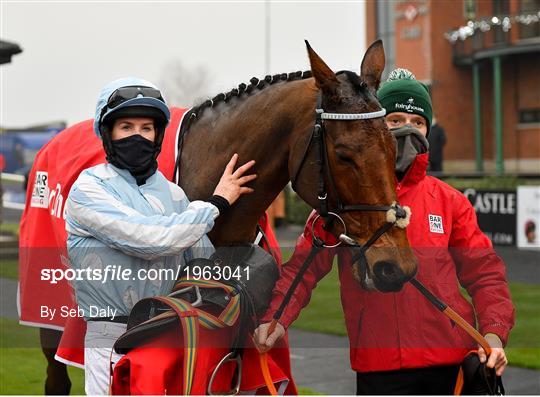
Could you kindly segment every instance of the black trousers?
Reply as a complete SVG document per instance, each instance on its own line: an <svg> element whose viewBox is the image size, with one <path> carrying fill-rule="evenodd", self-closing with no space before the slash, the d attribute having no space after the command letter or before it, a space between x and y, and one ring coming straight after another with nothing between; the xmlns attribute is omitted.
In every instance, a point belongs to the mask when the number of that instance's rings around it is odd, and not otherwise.
<svg viewBox="0 0 540 397"><path fill-rule="evenodd" d="M357 395L452 395L458 374L459 366L441 366L435 367L389 371L361 373L357 372Z"/></svg>

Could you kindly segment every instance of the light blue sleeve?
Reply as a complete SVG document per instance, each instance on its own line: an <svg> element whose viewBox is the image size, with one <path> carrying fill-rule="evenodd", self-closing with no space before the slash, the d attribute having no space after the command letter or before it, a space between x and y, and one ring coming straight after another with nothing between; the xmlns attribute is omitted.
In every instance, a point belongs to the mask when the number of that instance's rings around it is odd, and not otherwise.
<svg viewBox="0 0 540 397"><path fill-rule="evenodd" d="M107 191L102 180L87 172L83 172L73 186L68 197L66 205L66 229L68 233L84 237L92 236L109 246L118 249L127 254L145 259L154 259L162 256L177 255L197 242L213 227L215 218L219 215L218 209L212 204L202 201L193 201L180 213L174 213L168 216L160 215L147 216L124 204Z"/></svg>
<svg viewBox="0 0 540 397"><path fill-rule="evenodd" d="M213 245L209 239L205 234L201 239L196 242L191 248L191 253L194 258L204 258L208 259L215 251L215 249Z"/></svg>

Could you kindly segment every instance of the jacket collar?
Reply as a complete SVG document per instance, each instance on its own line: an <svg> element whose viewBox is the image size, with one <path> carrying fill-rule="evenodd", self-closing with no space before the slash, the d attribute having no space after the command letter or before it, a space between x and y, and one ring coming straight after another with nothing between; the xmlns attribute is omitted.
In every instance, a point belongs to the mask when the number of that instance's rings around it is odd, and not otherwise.
<svg viewBox="0 0 540 397"><path fill-rule="evenodd" d="M428 166L429 153L423 153L417 155L415 159L407 171L400 183L401 186L408 186L416 184L422 180L423 180L426 175L427 166Z"/></svg>
<svg viewBox="0 0 540 397"><path fill-rule="evenodd" d="M136 187L143 187L143 186L152 184L157 177L157 175L156 177L157 171L149 177L148 178L143 185L138 186L135 178L128 170L119 168L112 164L108 163L107 165L110 167L131 185L133 185Z"/></svg>

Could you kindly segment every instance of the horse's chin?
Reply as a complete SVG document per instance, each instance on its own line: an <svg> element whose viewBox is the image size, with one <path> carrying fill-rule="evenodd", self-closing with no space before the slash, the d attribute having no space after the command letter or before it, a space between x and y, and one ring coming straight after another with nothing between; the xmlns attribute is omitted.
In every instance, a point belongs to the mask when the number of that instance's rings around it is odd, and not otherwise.
<svg viewBox="0 0 540 397"><path fill-rule="evenodd" d="M374 284L374 288L378 291L385 293L390 292L398 292L402 289L404 284L403 283L397 284L392 284L382 283L376 278L375 277Z"/></svg>
<svg viewBox="0 0 540 397"><path fill-rule="evenodd" d="M368 269L363 269L357 261L352 267L353 273L354 278L359 282L363 289L370 291L376 291L377 289L376 284L370 274Z"/></svg>
<svg viewBox="0 0 540 397"><path fill-rule="evenodd" d="M355 279L359 282L362 288L368 291L377 291L385 293L388 292L398 292L403 288L403 284L389 284L380 282L377 277L373 277L369 271L369 269L362 269L359 263L355 263L353 266L353 275Z"/></svg>

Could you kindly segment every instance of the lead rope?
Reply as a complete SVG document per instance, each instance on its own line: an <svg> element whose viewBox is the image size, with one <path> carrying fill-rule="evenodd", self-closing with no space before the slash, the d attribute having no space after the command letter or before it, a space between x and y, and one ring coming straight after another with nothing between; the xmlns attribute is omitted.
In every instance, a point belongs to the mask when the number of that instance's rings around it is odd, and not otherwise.
<svg viewBox="0 0 540 397"><path fill-rule="evenodd" d="M278 309L275 313L269 327L267 335L271 335L274 331L277 325L279 319L280 319L296 288L310 264L324 246L324 242L314 235L312 248L294 279ZM274 385L268 366L268 356L266 352L264 353L260 353L259 360L262 374L267 388L268 388L270 395L279 395Z"/></svg>
<svg viewBox="0 0 540 397"><path fill-rule="evenodd" d="M479 344L484 350L487 356L491 355L492 350L486 339L473 327L456 312L438 298L433 295L422 283L415 278L413 278L409 282L436 307L440 311L461 328ZM463 368L460 366L453 394L456 395L461 395L464 384L464 377ZM497 381L502 387L502 383L498 377Z"/></svg>
<svg viewBox="0 0 540 397"><path fill-rule="evenodd" d="M259 352L259 363L263 377L264 381L270 395L279 395L274 385L270 372L268 362L268 356L267 351L263 353ZM261 236L261 240L259 241L259 245L264 248L263 245L266 244L269 252L272 251L272 247L271 247L268 239L261 226L257 224L257 228ZM254 346L257 346L256 342L252 336Z"/></svg>
<svg viewBox="0 0 540 397"><path fill-rule="evenodd" d="M438 298L433 295L422 283L415 278L413 278L409 282L436 307L440 311L453 321L477 342L485 351L488 357L491 353L491 347L485 338L472 326L456 312Z"/></svg>

